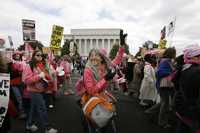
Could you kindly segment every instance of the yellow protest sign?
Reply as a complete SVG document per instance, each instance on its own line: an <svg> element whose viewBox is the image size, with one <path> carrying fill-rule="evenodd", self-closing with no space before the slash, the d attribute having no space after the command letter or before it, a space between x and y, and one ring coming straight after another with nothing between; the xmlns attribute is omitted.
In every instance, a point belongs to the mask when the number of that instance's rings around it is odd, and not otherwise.
<svg viewBox="0 0 200 133"><path fill-rule="evenodd" d="M53 54L59 56L61 56L61 50L57 49L59 50L52 50Z"/></svg>
<svg viewBox="0 0 200 133"><path fill-rule="evenodd" d="M167 40L163 39L161 39L159 43L158 48L163 49L165 49L166 48Z"/></svg>
<svg viewBox="0 0 200 133"><path fill-rule="evenodd" d="M53 27L51 39L50 48L53 50L62 48L61 47L61 42L63 34L63 32L64 28L60 26L56 25L53 25Z"/></svg>

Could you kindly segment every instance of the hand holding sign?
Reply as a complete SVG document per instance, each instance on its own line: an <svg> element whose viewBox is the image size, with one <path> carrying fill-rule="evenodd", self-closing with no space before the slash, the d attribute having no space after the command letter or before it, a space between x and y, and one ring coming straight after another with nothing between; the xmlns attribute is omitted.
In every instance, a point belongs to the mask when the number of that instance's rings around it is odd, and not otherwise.
<svg viewBox="0 0 200 133"><path fill-rule="evenodd" d="M6 73L0 73L0 102L1 100L0 109L0 128L2 125L7 112L9 99L9 96L10 92L9 94L10 86L10 75Z"/></svg>

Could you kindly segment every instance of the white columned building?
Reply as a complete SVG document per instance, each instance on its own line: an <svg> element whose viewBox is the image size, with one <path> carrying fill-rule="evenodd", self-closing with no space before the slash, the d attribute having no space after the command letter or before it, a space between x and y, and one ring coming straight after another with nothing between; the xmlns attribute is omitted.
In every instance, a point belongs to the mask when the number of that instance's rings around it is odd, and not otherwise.
<svg viewBox="0 0 200 133"><path fill-rule="evenodd" d="M101 48L105 48L107 51L107 53L109 53L111 49L114 44L120 43L120 30L123 30L121 29L71 29L71 33L69 34L65 34L64 37L64 41L68 40L72 40L73 39L75 43L76 43L78 47L78 51L81 56L88 56L90 50L94 48L101 49Z"/></svg>

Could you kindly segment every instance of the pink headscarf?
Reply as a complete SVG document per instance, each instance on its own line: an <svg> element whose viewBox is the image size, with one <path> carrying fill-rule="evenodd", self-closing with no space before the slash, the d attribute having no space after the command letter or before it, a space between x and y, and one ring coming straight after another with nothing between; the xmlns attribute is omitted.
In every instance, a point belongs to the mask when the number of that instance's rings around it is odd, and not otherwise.
<svg viewBox="0 0 200 133"><path fill-rule="evenodd" d="M193 63L200 64L200 62L199 61L195 61L190 58L200 55L200 46L198 45L193 45L188 47L183 51L184 53L184 62L187 63Z"/></svg>

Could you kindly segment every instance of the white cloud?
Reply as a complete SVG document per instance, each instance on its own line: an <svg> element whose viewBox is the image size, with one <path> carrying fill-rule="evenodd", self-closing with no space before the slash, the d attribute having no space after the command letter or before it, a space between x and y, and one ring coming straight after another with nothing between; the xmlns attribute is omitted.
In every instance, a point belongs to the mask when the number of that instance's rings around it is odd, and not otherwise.
<svg viewBox="0 0 200 133"><path fill-rule="evenodd" d="M21 19L25 18L28 19L32 19L36 21L36 38L47 46L49 45L50 37L53 24L61 25L65 27L65 33L69 33L71 28L123 28L128 34L128 42L132 51L136 52L138 48L144 41L149 40L156 42L158 42L160 35L160 31L164 25L168 25L176 15L177 17L175 33L173 40L176 45L181 48L189 43L198 42L200 41L199 35L200 35L199 27L200 15L200 2L197 0L158 0L153 0L149 1L145 0L86 0L56 0L51 1L47 0L7 0L2 2L0 6L1 11L0 14L1 19L0 24L0 37L7 38L8 35L11 35L16 46L22 43L22 34Z"/></svg>

